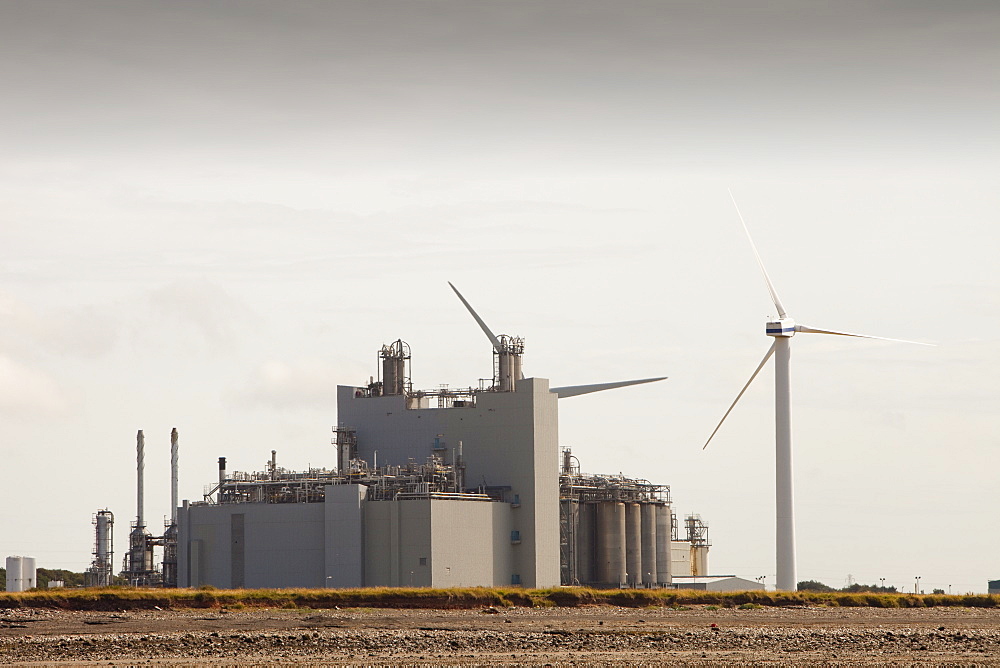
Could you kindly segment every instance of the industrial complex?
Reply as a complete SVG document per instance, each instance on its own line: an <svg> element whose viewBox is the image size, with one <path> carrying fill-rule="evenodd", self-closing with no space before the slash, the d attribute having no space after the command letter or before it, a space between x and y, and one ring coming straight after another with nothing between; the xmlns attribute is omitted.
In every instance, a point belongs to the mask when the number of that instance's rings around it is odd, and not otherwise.
<svg viewBox="0 0 1000 668"><path fill-rule="evenodd" d="M697 514L676 519L669 486L634 477L585 473L570 449L558 446L558 402L578 395L661 380L656 378L551 388L547 379L523 376L523 339L493 333L460 293L451 287L492 343L493 374L466 389L414 389L410 375L411 348L401 339L380 347L377 373L366 384L339 386L330 467L293 471L279 466L275 449L265 471L230 472L220 456L218 476L201 499L177 501L178 431L171 431L171 515L160 536L150 533L143 514L145 435L137 433L137 508L120 577L133 586L194 587L208 585L224 588L395 586L552 586L577 583L599 587L670 587L707 585L709 541L707 526ZM94 516L95 538L94 559L87 573L88 584L105 585L114 581L113 514L105 508Z"/></svg>

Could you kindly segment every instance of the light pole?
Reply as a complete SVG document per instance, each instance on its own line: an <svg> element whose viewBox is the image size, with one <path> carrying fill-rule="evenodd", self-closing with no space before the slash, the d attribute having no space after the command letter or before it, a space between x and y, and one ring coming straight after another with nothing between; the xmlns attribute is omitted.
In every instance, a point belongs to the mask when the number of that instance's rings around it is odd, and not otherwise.
<svg viewBox="0 0 1000 668"><path fill-rule="evenodd" d="M880 584L880 589L885 589L885 578L883 577L884 578L879 578Z"/></svg>
<svg viewBox="0 0 1000 668"><path fill-rule="evenodd" d="M915 579L915 589L914 594L919 594L920 593L919 588L919 583L921 579L921 576L916 576Z"/></svg>

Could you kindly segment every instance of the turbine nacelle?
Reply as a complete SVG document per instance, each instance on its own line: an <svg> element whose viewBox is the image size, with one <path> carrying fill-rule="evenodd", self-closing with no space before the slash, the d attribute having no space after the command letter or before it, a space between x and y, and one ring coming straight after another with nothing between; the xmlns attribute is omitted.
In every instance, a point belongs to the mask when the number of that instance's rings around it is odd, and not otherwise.
<svg viewBox="0 0 1000 668"><path fill-rule="evenodd" d="M781 318L780 319L766 323L766 335L774 337L792 337L796 331L800 331L792 318Z"/></svg>
<svg viewBox="0 0 1000 668"><path fill-rule="evenodd" d="M516 390L516 381L524 379L521 367L524 342L522 338L505 335L496 336L453 284L449 285L489 339L493 347L496 360L494 389L504 392L512 392ZM667 377L655 377L642 379L550 388L550 392L562 398L659 381Z"/></svg>

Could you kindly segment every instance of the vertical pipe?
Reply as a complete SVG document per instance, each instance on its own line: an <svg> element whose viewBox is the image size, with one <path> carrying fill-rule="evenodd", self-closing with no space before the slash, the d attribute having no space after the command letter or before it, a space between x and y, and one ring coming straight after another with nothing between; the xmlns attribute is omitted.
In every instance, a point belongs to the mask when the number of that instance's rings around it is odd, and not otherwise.
<svg viewBox="0 0 1000 668"><path fill-rule="evenodd" d="M276 450L271 450L271 461L270 465L271 473L271 478L272 480L276 478Z"/></svg>
<svg viewBox="0 0 1000 668"><path fill-rule="evenodd" d="M176 525L177 521L178 489L178 433L176 427L171 430L171 525Z"/></svg>
<svg viewBox="0 0 1000 668"><path fill-rule="evenodd" d="M225 482L226 478L226 457L219 457L218 461L219 471L219 481L220 487ZM221 487L220 492L221 494Z"/></svg>
<svg viewBox="0 0 1000 668"><path fill-rule="evenodd" d="M137 437L137 528L144 527L144 435L142 430L138 430Z"/></svg>
<svg viewBox="0 0 1000 668"><path fill-rule="evenodd" d="M777 581L776 586L777 590L794 591L797 587L794 524L793 496L790 373L790 337L775 337L775 409L776 431L776 553Z"/></svg>
<svg viewBox="0 0 1000 668"><path fill-rule="evenodd" d="M457 491L460 492L464 491L465 480L464 477L465 467L463 451L463 444L461 440L459 440L457 445L455 457L455 474Z"/></svg>

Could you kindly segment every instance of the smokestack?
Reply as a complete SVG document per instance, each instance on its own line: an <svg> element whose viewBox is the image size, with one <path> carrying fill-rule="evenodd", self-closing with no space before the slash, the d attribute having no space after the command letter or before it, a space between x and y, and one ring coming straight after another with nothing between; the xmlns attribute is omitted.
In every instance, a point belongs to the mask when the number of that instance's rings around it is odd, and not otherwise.
<svg viewBox="0 0 1000 668"><path fill-rule="evenodd" d="M142 430L138 430L137 437L137 528L144 528L144 519L143 515L144 501L144 437Z"/></svg>
<svg viewBox="0 0 1000 668"><path fill-rule="evenodd" d="M272 450L271 453L270 471L272 480L276 478L276 450Z"/></svg>
<svg viewBox="0 0 1000 668"><path fill-rule="evenodd" d="M177 522L178 488L178 433L176 427L171 430L171 524L176 526Z"/></svg>
<svg viewBox="0 0 1000 668"><path fill-rule="evenodd" d="M218 460L219 468L219 480L220 486L225 482L226 476L226 458L221 456Z"/></svg>

